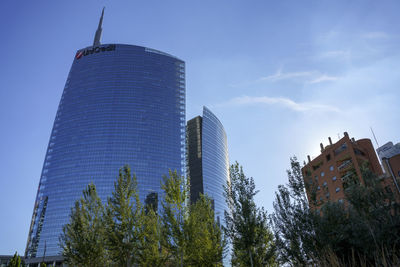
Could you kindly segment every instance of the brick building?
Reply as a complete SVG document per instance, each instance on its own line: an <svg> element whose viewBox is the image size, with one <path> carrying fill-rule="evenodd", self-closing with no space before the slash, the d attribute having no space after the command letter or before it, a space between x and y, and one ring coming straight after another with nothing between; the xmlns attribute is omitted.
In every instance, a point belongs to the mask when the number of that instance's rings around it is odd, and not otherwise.
<svg viewBox="0 0 400 267"><path fill-rule="evenodd" d="M368 167L381 178L383 173L373 146L370 139L364 139L356 140L350 137L346 131L343 138L333 144L329 136L329 145L325 147L321 142L321 154L312 160L308 155L308 162L302 169L303 176L305 181L307 194L311 208L318 208L324 203L328 201L336 201L343 202L345 199L344 191L353 181L354 177L353 173L355 172L358 179L362 184L361 170L361 166L364 162L368 162ZM315 196L315 201L311 201L312 197Z"/></svg>

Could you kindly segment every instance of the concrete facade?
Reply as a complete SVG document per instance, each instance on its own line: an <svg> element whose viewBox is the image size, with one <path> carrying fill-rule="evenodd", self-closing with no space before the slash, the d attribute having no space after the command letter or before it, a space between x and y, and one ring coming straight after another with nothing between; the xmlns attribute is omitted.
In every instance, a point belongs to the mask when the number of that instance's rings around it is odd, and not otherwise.
<svg viewBox="0 0 400 267"><path fill-rule="evenodd" d="M391 142L389 142L381 146L376 150L381 161L385 174L388 179L392 179L394 186L394 190L398 198L400 199L400 142L395 145Z"/></svg>

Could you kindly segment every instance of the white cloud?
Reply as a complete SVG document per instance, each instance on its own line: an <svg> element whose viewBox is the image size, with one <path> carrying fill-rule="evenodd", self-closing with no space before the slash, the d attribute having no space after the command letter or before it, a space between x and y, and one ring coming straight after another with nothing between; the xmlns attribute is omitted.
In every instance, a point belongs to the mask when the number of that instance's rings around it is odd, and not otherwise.
<svg viewBox="0 0 400 267"><path fill-rule="evenodd" d="M348 50L330 50L332 51L327 51L320 54L319 57L322 59L349 59L351 56L351 52Z"/></svg>
<svg viewBox="0 0 400 267"><path fill-rule="evenodd" d="M328 51L324 53L322 53L322 57L334 57L348 55L349 53L349 51L341 50L331 50L333 51Z"/></svg>
<svg viewBox="0 0 400 267"><path fill-rule="evenodd" d="M299 112L303 112L315 110L323 111L336 112L340 112L340 110L333 106L322 104L310 102L295 102L289 98L281 97L275 97L261 96L257 97L245 96L236 97L223 104L217 106L229 106L233 105L234 106L251 105L258 104L273 105L277 105L288 108L294 111Z"/></svg>
<svg viewBox="0 0 400 267"><path fill-rule="evenodd" d="M388 34L384 32L377 31L375 32L368 32L363 34L362 37L368 39L386 39L390 37L389 34Z"/></svg>
<svg viewBox="0 0 400 267"><path fill-rule="evenodd" d="M329 76L325 74L322 75L318 77L317 77L309 82L310 84L314 84L328 81L336 81L340 78L339 77L333 76Z"/></svg>
<svg viewBox="0 0 400 267"><path fill-rule="evenodd" d="M301 77L309 77L313 75L317 72L313 71L294 72L291 72L283 73L281 69L279 69L275 74L259 78L257 81L274 81L291 79Z"/></svg>
<svg viewBox="0 0 400 267"><path fill-rule="evenodd" d="M230 87L240 87L253 85L265 82L276 82L286 80L294 80L300 83L310 84L314 84L329 81L335 81L339 79L339 77L324 74L319 71L309 71L287 72L283 72L279 68L275 74L274 74L259 78L255 80L236 84L231 84Z"/></svg>
<svg viewBox="0 0 400 267"><path fill-rule="evenodd" d="M258 81L275 81L292 79L297 78L305 78L308 80L307 83L312 84L314 84L329 81L335 81L339 79L339 77L322 74L320 72L316 71L312 71L292 72L282 73L281 70L278 70L277 73L269 76L263 77L258 79Z"/></svg>
<svg viewBox="0 0 400 267"><path fill-rule="evenodd" d="M286 80L299 79L309 79L314 76L318 75L320 73L317 71L310 71L288 72L284 72L283 73L281 69L278 69L276 73L271 75L265 76L252 81L243 82L236 84L232 84L229 86L235 87L239 87L248 86L265 82L274 82Z"/></svg>
<svg viewBox="0 0 400 267"><path fill-rule="evenodd" d="M318 42L322 43L331 42L333 40L338 38L341 34L341 32L335 30L331 30L331 31L326 32L315 37Z"/></svg>

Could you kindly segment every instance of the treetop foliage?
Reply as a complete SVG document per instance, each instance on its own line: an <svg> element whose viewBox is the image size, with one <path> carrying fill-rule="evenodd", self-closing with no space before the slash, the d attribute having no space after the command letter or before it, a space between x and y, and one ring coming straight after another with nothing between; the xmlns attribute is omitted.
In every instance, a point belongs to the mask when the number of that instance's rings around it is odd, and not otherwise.
<svg viewBox="0 0 400 267"><path fill-rule="evenodd" d="M309 208L304 183L300 165L295 157L291 159L291 168L288 172L289 184L279 186L274 203L274 212L270 217L275 236L275 240L278 251L278 258L281 263L297 266L313 265L332 266L339 266L378 265L393 266L400 263L400 254L398 249L400 245L400 216L398 203L394 202L393 196L384 190L378 177L368 169L365 163L361 169L363 183L351 183L345 188L346 204L328 201L323 204L319 212ZM359 179L356 177L349 177L355 181Z"/></svg>
<svg viewBox="0 0 400 267"><path fill-rule="evenodd" d="M142 206L137 189L136 176L132 174L128 166L124 166L119 172L118 178L114 185L114 189L104 208L97 194L95 185L91 184L83 192L83 197L75 202L75 206L71 209L70 222L64 226L63 232L60 241L66 263L72 266L166 266L221 266L226 243L221 230L214 218L214 212L211 206L211 200L206 196L201 196L199 201L189 205L188 188L188 181L174 172L170 171L169 176L165 176L161 186L164 191L160 215L153 202Z"/></svg>
<svg viewBox="0 0 400 267"><path fill-rule="evenodd" d="M258 266L273 265L275 253L274 254L273 236L269 229L266 211L262 208L258 208L255 203L254 197L258 192L255 188L254 178L250 177L246 177L241 166L237 162L230 167L230 179L225 186L224 193L229 210L225 212L225 233L231 242L233 247L232 256L232 266Z"/></svg>
<svg viewBox="0 0 400 267"><path fill-rule="evenodd" d="M17 252L15 252L15 253L11 259L10 260L7 266L8 267L20 267L24 265L22 260L20 256L19 256Z"/></svg>
<svg viewBox="0 0 400 267"><path fill-rule="evenodd" d="M73 266L77 265L92 266L100 266L104 265L106 261L105 254L104 240L103 236L105 231L102 218L103 210L103 206L97 194L96 188L94 184L89 184L83 192L83 197L75 202L75 206L71 209L70 220L70 224L65 225L63 228L63 233L60 238L60 244L63 250L63 256L65 257L66 263Z"/></svg>

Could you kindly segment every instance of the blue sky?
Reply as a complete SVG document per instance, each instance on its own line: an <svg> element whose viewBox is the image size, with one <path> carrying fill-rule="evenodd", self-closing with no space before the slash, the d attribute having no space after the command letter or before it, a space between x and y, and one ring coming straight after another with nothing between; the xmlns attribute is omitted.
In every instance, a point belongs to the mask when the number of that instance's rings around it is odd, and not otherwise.
<svg viewBox="0 0 400 267"><path fill-rule="evenodd" d="M400 40L400 1L238 1L234 0L208 1L127 1L76 0L64 1L21 1L3 0L0 4L0 49L1 53L0 76L0 158L2 173L0 177L0 254L24 253L39 178L52 125L67 75L76 50L92 44L102 6L106 6L102 42L134 44L151 47L174 55L186 61L187 95L187 120L200 114L204 104L219 117L227 132L231 162L238 161L249 176L253 176L260 192L257 197L258 204L271 211L277 185L286 183L286 170L289 166L289 157L295 155L302 161L309 155L317 157L320 142L327 144L329 135L335 142L346 131L355 138L373 138L369 127L373 127L380 144L390 141L399 142L400 64L399 44Z"/></svg>

